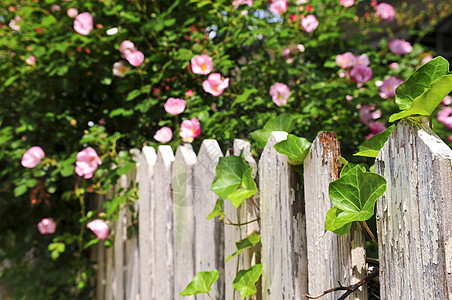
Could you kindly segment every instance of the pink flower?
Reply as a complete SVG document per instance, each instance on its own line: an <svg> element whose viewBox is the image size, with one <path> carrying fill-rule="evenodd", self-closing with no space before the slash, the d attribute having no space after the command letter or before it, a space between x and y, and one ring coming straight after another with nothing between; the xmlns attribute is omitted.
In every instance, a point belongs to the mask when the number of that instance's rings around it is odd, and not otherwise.
<svg viewBox="0 0 452 300"><path fill-rule="evenodd" d="M447 106L451 104L452 104L452 97L448 95L442 100L441 104L442 102L442 104Z"/></svg>
<svg viewBox="0 0 452 300"><path fill-rule="evenodd" d="M43 218L38 224L37 226L40 233L44 235L45 234L52 234L54 233L56 229L56 225L52 218Z"/></svg>
<svg viewBox="0 0 452 300"><path fill-rule="evenodd" d="M61 10L61 8L58 4L54 4L51 6L51 10L53 11L57 11Z"/></svg>
<svg viewBox="0 0 452 300"><path fill-rule="evenodd" d="M286 105L289 97L290 91L289 87L285 84L276 82L270 87L269 94L272 96L272 100L277 106Z"/></svg>
<svg viewBox="0 0 452 300"><path fill-rule="evenodd" d="M434 58L431 56L427 56L422 59L422 64L424 64L432 60Z"/></svg>
<svg viewBox="0 0 452 300"><path fill-rule="evenodd" d="M354 5L354 0L340 0L340 4L344 6L345 7L350 7Z"/></svg>
<svg viewBox="0 0 452 300"><path fill-rule="evenodd" d="M385 21L391 21L394 19L395 15L395 11L393 6L389 4L385 3L380 3L374 8L376 9L375 16Z"/></svg>
<svg viewBox="0 0 452 300"><path fill-rule="evenodd" d="M225 88L229 86L229 78L227 78L223 79L220 73L213 73L209 75L208 79L203 82L203 88L205 92L209 93L214 96L218 96L222 94Z"/></svg>
<svg viewBox="0 0 452 300"><path fill-rule="evenodd" d="M207 55L204 54L199 56L194 56L191 60L191 66L193 73L197 74L201 74L205 75L210 73L213 69L213 62L211 57Z"/></svg>
<svg viewBox="0 0 452 300"><path fill-rule="evenodd" d="M398 54L400 55L409 53L411 52L413 48L411 44L408 42L404 40L398 39L394 39L396 40L392 40L389 44L389 48L393 53Z"/></svg>
<svg viewBox="0 0 452 300"><path fill-rule="evenodd" d="M158 130L154 136L154 139L159 142L162 143L166 143L170 141L172 139L173 135L172 130L168 127L165 126Z"/></svg>
<svg viewBox="0 0 452 300"><path fill-rule="evenodd" d="M362 122L365 125L369 125L370 121L381 117L381 112L380 110L372 111L376 108L374 106L362 105L360 108L360 113L359 111L361 123Z"/></svg>
<svg viewBox="0 0 452 300"><path fill-rule="evenodd" d="M316 28L318 27L319 23L315 16L313 15L307 15L307 16L301 19L301 24L304 30L309 33L315 31Z"/></svg>
<svg viewBox="0 0 452 300"><path fill-rule="evenodd" d="M270 11L275 14L278 15L284 14L287 10L288 8L288 4L287 0L274 0L270 5Z"/></svg>
<svg viewBox="0 0 452 300"><path fill-rule="evenodd" d="M114 63L113 68L113 74L116 76L123 78L126 75L124 74L130 70L130 68L124 65L122 61Z"/></svg>
<svg viewBox="0 0 452 300"><path fill-rule="evenodd" d="M36 59L33 55L29 57L24 61L29 65L35 65L36 63Z"/></svg>
<svg viewBox="0 0 452 300"><path fill-rule="evenodd" d="M282 55L286 57L289 57L290 55L290 48L284 48L282 51Z"/></svg>
<svg viewBox="0 0 452 300"><path fill-rule="evenodd" d="M134 44L134 43L128 40L123 40L125 41L121 42L119 50L123 58L126 58L127 55L132 53L138 50L136 48Z"/></svg>
<svg viewBox="0 0 452 300"><path fill-rule="evenodd" d="M452 135L450 135L448 139L449 143L452 143Z"/></svg>
<svg viewBox="0 0 452 300"><path fill-rule="evenodd" d="M105 240L107 238L109 230L108 226L103 220L99 219L96 219L87 224L87 227L92 231L93 231L97 238L101 240Z"/></svg>
<svg viewBox="0 0 452 300"><path fill-rule="evenodd" d="M74 8L69 8L67 11L67 15L71 18L75 18L78 14L78 10Z"/></svg>
<svg viewBox="0 0 452 300"><path fill-rule="evenodd" d="M193 96L193 92L190 88L186 93L187 98L188 97L192 97Z"/></svg>
<svg viewBox="0 0 452 300"><path fill-rule="evenodd" d="M355 65L360 65L367 66L371 63L370 62L369 58L367 54L361 54L363 55L355 56Z"/></svg>
<svg viewBox="0 0 452 300"><path fill-rule="evenodd" d="M102 163L96 152L93 148L89 147L88 147L78 153L77 156L75 171L78 176L84 176L85 179L89 179L92 178L94 171L97 169L98 165L102 164Z"/></svg>
<svg viewBox="0 0 452 300"><path fill-rule="evenodd" d="M181 125L180 135L185 142L191 143L194 139L196 137L201 133L201 129L199 121L195 118L193 118L189 120L184 120Z"/></svg>
<svg viewBox="0 0 452 300"><path fill-rule="evenodd" d="M9 23L10 28L15 31L19 31L21 29L20 25L16 24L20 21L21 21L21 17L20 16L16 16L16 17L12 19Z"/></svg>
<svg viewBox="0 0 452 300"><path fill-rule="evenodd" d="M399 66L397 62L392 62L394 63L391 63L389 67L391 68L389 69L398 69L399 67Z"/></svg>
<svg viewBox="0 0 452 300"><path fill-rule="evenodd" d="M242 5L246 4L250 7L252 7L253 3L253 0L234 0L233 3L232 3L236 10L237 10L240 5Z"/></svg>
<svg viewBox="0 0 452 300"><path fill-rule="evenodd" d="M438 113L437 117L439 122L443 124L447 129L452 130L452 107L445 107Z"/></svg>
<svg viewBox="0 0 452 300"><path fill-rule="evenodd" d="M377 121L373 122L370 122L369 125L371 132L366 138L367 139L368 139L374 135L382 132L386 130L386 126L382 123Z"/></svg>
<svg viewBox="0 0 452 300"><path fill-rule="evenodd" d="M136 67L142 64L144 60L144 54L140 51L134 51L136 52L129 53L126 57L126 59L131 65Z"/></svg>
<svg viewBox="0 0 452 300"><path fill-rule="evenodd" d="M336 62L341 68L346 69L352 67L355 63L356 58L351 52L347 52L336 56Z"/></svg>
<svg viewBox="0 0 452 300"><path fill-rule="evenodd" d="M169 98L165 104L164 107L165 111L173 115L177 115L181 113L185 110L186 105L185 100L177 98Z"/></svg>
<svg viewBox="0 0 452 300"><path fill-rule="evenodd" d="M369 67L361 65L357 65L353 67L353 68L350 72L350 76L358 82L358 83L363 84L367 82L372 79L372 69Z"/></svg>
<svg viewBox="0 0 452 300"><path fill-rule="evenodd" d="M33 146L25 152L21 160L21 163L23 167L28 168L33 168L37 166L43 158L44 158L45 154L41 147L37 146Z"/></svg>
<svg viewBox="0 0 452 300"><path fill-rule="evenodd" d="M74 30L80 34L84 35L88 35L93 28L93 20L92 15L87 12L85 12L78 15L77 16L74 21Z"/></svg>
<svg viewBox="0 0 452 300"><path fill-rule="evenodd" d="M404 82L400 79L394 76L391 76L390 78L383 80L383 81L382 85L378 88L380 88L380 92L379 94L382 98L386 99L390 97L394 97L395 95L395 91L398 86Z"/></svg>

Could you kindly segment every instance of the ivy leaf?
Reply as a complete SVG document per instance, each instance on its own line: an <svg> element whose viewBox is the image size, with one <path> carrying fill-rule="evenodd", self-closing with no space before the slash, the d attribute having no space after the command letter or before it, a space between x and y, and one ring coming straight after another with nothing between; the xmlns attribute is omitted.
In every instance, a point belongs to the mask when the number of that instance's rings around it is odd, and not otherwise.
<svg viewBox="0 0 452 300"><path fill-rule="evenodd" d="M182 296L188 296L196 294L207 293L211 290L211 287L215 281L219 279L219 274L218 270L212 270L214 271L210 271L198 272L193 279L187 286L180 294Z"/></svg>
<svg viewBox="0 0 452 300"><path fill-rule="evenodd" d="M339 210L335 217L331 211L327 224L331 224L325 229L329 230L331 229L335 230L339 229L345 225L354 221L367 221L374 213L374 207L376 200L386 191L386 180L381 176L377 174L363 171L361 166L357 165L340 178L330 183L329 188L329 196L332 204ZM332 217L335 221L331 220Z"/></svg>
<svg viewBox="0 0 452 300"><path fill-rule="evenodd" d="M231 201L235 208L238 208L244 200L248 198L257 193L258 193L258 190L255 182L252 176L252 172L253 168L251 167L250 167L243 173L242 178L242 182L240 187L231 193L228 197Z"/></svg>
<svg viewBox="0 0 452 300"><path fill-rule="evenodd" d="M333 208L329 209L326 215L325 224L325 230L331 231L339 235L343 235L349 232L351 228L352 223L349 223L339 228L336 227L334 223L337 217L342 211L336 208L337 207L331 207Z"/></svg>
<svg viewBox="0 0 452 300"><path fill-rule="evenodd" d="M358 148L359 148L359 152L354 154L354 156L361 156L375 158L379 155L378 154L388 139L390 135L395 128L395 125L392 125L384 131L373 136L367 140L362 143Z"/></svg>
<svg viewBox="0 0 452 300"><path fill-rule="evenodd" d="M444 58L440 56L428 62L412 73L410 77L396 89L396 102L401 110L407 110L411 108L416 98L420 97L424 92L432 86L433 82L448 74L449 72L449 62Z"/></svg>
<svg viewBox="0 0 452 300"><path fill-rule="evenodd" d="M254 246L258 243L260 242L261 238L257 233L252 233L249 235L241 240L236 242L236 246L238 250L231 255L226 257L225 261L227 262L230 259L239 255L246 249L250 248Z"/></svg>
<svg viewBox="0 0 452 300"><path fill-rule="evenodd" d="M290 114L282 114L270 120L264 125L264 128L250 133L251 137L256 141L257 147L264 148L273 131L284 131L289 132L293 129L294 117Z"/></svg>
<svg viewBox="0 0 452 300"><path fill-rule="evenodd" d="M312 144L306 139L289 133L286 140L276 143L274 147L276 151L288 157L290 164L295 165L299 165L303 163L307 155Z"/></svg>
<svg viewBox="0 0 452 300"><path fill-rule="evenodd" d="M255 284L259 279L262 273L262 264L257 264L247 270L240 270L237 274L233 282L234 289L241 292L240 295L243 298L249 297L257 292Z"/></svg>
<svg viewBox="0 0 452 300"><path fill-rule="evenodd" d="M225 215L223 209L224 200L220 199L217 199L215 206L212 212L208 215L207 220L209 220L218 216L220 216L219 220L220 219L221 220L223 219Z"/></svg>

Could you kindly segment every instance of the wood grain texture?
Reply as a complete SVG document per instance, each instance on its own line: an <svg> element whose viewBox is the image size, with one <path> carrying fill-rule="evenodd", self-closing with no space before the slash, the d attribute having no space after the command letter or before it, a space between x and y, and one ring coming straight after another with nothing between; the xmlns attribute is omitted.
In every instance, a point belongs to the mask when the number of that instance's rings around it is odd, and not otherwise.
<svg viewBox="0 0 452 300"><path fill-rule="evenodd" d="M174 242L174 299L195 299L195 296L183 297L179 295L185 288L195 275L195 252L194 254L195 243L193 181L194 173L194 166L196 163L196 155L190 143L178 147L173 168L173 191L174 207L173 205L174 234L173 238Z"/></svg>
<svg viewBox="0 0 452 300"><path fill-rule="evenodd" d="M301 298L307 291L306 239L304 203L301 180L291 165L289 165L287 157L276 152L273 146L278 142L286 139L288 133L282 132L273 132L261 156L259 163L259 176L261 219L262 257L263 270L262 277L262 299L270 299L274 300L289 299L293 300Z"/></svg>
<svg viewBox="0 0 452 300"><path fill-rule="evenodd" d="M165 145L159 146L156 160L155 169L158 173L154 178L154 193L152 193L151 203L154 203L153 219L152 223L155 231L155 236L152 249L153 253L153 274L156 274L153 278L154 295L155 299L173 299L174 291L174 274L173 251L174 247L173 240L173 208L172 185L172 168L174 160L174 156L170 146Z"/></svg>
<svg viewBox="0 0 452 300"><path fill-rule="evenodd" d="M428 126L419 118L411 118L400 122L379 154L376 161L376 171L387 179L387 190L377 203L377 218L379 243L381 299L452 299L452 154L452 150L434 134Z"/></svg>
<svg viewBox="0 0 452 300"><path fill-rule="evenodd" d="M215 140L204 140L198 154L198 159L194 169L194 176L193 180L194 186L194 204L195 226L195 238L196 242L195 249L195 269L196 273L203 271L211 271L218 268L220 274L224 274L224 228L223 221L218 220L218 218L209 220L205 219L214 208L217 196L209 189L216 175L215 169L219 158L223 156L218 144ZM224 277L221 277L213 286L211 294L214 299L224 299ZM196 300L206 300L211 298L204 294L196 295Z"/></svg>
<svg viewBox="0 0 452 300"><path fill-rule="evenodd" d="M367 275L365 260L365 243L362 228L353 224L351 232L342 237L330 232L324 233L324 222L327 211L332 207L328 192L329 183L338 178L340 165L339 159L340 155L340 146L334 132L321 132L314 141L310 151L304 163L304 192L306 204L307 259L308 263L308 289L310 295L316 295L326 290L338 286L338 282L345 286L355 283ZM366 286L350 295L347 299L367 299ZM338 298L345 292L339 291L325 295L321 298L334 300ZM319 239L323 234L323 238Z"/></svg>

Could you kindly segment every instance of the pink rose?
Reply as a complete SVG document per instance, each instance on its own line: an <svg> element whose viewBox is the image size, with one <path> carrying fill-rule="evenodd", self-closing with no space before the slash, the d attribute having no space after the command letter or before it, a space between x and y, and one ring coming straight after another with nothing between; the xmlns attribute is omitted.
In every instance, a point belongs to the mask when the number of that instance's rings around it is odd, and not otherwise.
<svg viewBox="0 0 452 300"><path fill-rule="evenodd" d="M393 20L395 16L395 11L393 6L389 4L385 3L380 3L374 8L376 9L375 16L385 21L393 21Z"/></svg>
<svg viewBox="0 0 452 300"><path fill-rule="evenodd" d="M369 122L372 120L377 119L381 117L381 111L379 110L374 111L375 107L374 106L362 105L360 108L360 113L359 111L361 123L362 122L365 125L369 125Z"/></svg>
<svg viewBox="0 0 452 300"><path fill-rule="evenodd" d="M134 43L128 40L123 40L125 41L121 42L119 50L123 58L126 58L127 55L136 51L137 51L136 47L135 47Z"/></svg>
<svg viewBox="0 0 452 300"><path fill-rule="evenodd" d="M164 107L165 111L173 115L177 115L181 113L185 110L186 105L185 100L176 98L169 98L165 104Z"/></svg>
<svg viewBox="0 0 452 300"><path fill-rule="evenodd" d="M220 73L213 73L209 75L208 79L204 81L202 86L205 92L209 93L214 96L218 96L222 94L225 88L229 87L229 78L227 78L223 79Z"/></svg>
<svg viewBox="0 0 452 300"><path fill-rule="evenodd" d="M192 97L193 96L193 92L190 88L188 91L187 89L186 96L188 97Z"/></svg>
<svg viewBox="0 0 452 300"><path fill-rule="evenodd" d="M427 56L422 59L422 64L424 64L432 60L434 58L431 56Z"/></svg>
<svg viewBox="0 0 452 300"><path fill-rule="evenodd" d="M166 143L170 141L172 139L173 135L172 130L168 127L165 126L158 130L154 136L154 139L159 142L162 143Z"/></svg>
<svg viewBox="0 0 452 300"><path fill-rule="evenodd" d="M448 139L449 143L452 143L452 135L450 135Z"/></svg>
<svg viewBox="0 0 452 300"><path fill-rule="evenodd" d="M301 24L304 30L309 33L315 31L316 28L318 27L319 23L315 16L313 15L307 15L307 16L301 19Z"/></svg>
<svg viewBox="0 0 452 300"><path fill-rule="evenodd" d="M15 31L19 31L21 28L19 24L18 26L19 21L21 21L21 17L20 16L16 16L16 17L12 19L9 23L10 28Z"/></svg>
<svg viewBox="0 0 452 300"><path fill-rule="evenodd" d="M287 0L275 0L271 3L270 7L270 11L275 14L278 15L280 15L286 12L288 8L288 4Z"/></svg>
<svg viewBox="0 0 452 300"><path fill-rule="evenodd" d="M61 10L61 8L58 4L54 4L51 6L51 10L53 11L57 11Z"/></svg>
<svg viewBox="0 0 452 300"><path fill-rule="evenodd" d="M24 61L29 65L35 65L36 63L36 59L33 55L29 57Z"/></svg>
<svg viewBox="0 0 452 300"><path fill-rule="evenodd" d="M253 3L253 0L234 0L232 4L233 4L234 8L237 10L240 5L242 5L246 4L250 7L252 7Z"/></svg>
<svg viewBox="0 0 452 300"><path fill-rule="evenodd" d="M126 75L124 74L130 70L130 68L124 65L122 61L114 63L113 68L113 74L116 76L123 78Z"/></svg>
<svg viewBox="0 0 452 300"><path fill-rule="evenodd" d="M74 21L74 30L80 34L84 35L88 35L93 28L93 19L90 13L86 12L85 12L78 15L77 16Z"/></svg>
<svg viewBox="0 0 452 300"><path fill-rule="evenodd" d="M396 40L392 40L389 44L389 48L393 53L398 54L400 55L409 53L411 52L413 48L411 44L408 42L404 40L398 39L394 39Z"/></svg>
<svg viewBox="0 0 452 300"><path fill-rule="evenodd" d="M52 218L43 218L38 224L37 226L40 233L44 235L45 234L52 234L54 233L56 229L56 225Z"/></svg>
<svg viewBox="0 0 452 300"><path fill-rule="evenodd" d="M78 14L78 10L74 8L69 8L67 11L67 15L71 18L75 18Z"/></svg>
<svg viewBox="0 0 452 300"><path fill-rule="evenodd" d="M193 118L189 120L184 120L181 125L180 135L185 142L191 143L194 139L196 137L201 133L201 129L199 121L195 118Z"/></svg>
<svg viewBox="0 0 452 300"><path fill-rule="evenodd" d="M285 84L276 82L270 87L269 94L272 96L272 100L277 106L286 105L289 97L290 91L289 87Z"/></svg>
<svg viewBox="0 0 452 300"><path fill-rule="evenodd" d="M290 48L284 48L282 51L282 55L286 57L287 59L290 55Z"/></svg>
<svg viewBox="0 0 452 300"><path fill-rule="evenodd" d="M399 85L403 83L403 80L400 79L394 76L391 76L390 78L383 80L383 81L382 85L378 88L380 88L380 92L379 94L382 98L386 99L390 97L394 97L396 89Z"/></svg>
<svg viewBox="0 0 452 300"><path fill-rule="evenodd" d="M451 104L452 104L452 97L448 95L442 100L441 104L448 106Z"/></svg>
<svg viewBox="0 0 452 300"><path fill-rule="evenodd" d="M77 156L75 171L78 176L84 176L85 179L88 179L92 178L94 171L97 169L98 165L102 164L102 162L93 148L89 147L88 147L78 153Z"/></svg>
<svg viewBox="0 0 452 300"><path fill-rule="evenodd" d="M345 7L350 7L354 5L354 0L340 0L340 4L344 6Z"/></svg>
<svg viewBox="0 0 452 300"><path fill-rule="evenodd" d="M204 54L199 56L194 56L191 60L191 66L193 73L206 75L210 73L213 69L213 62L211 57L207 55Z"/></svg>
<svg viewBox="0 0 452 300"><path fill-rule="evenodd" d="M367 82L372 79L372 69L369 67L361 65L357 65L353 67L353 68L350 72L350 76L358 82L358 83L363 84Z"/></svg>
<svg viewBox="0 0 452 300"><path fill-rule="evenodd" d="M338 65L339 66L344 69L347 69L351 67L355 64L356 57L350 52L347 52L336 56L336 62Z"/></svg>
<svg viewBox="0 0 452 300"><path fill-rule="evenodd" d="M107 238L109 230L108 226L104 221L100 219L96 219L87 224L87 227L92 231L93 231L97 238L101 240L105 240Z"/></svg>
<svg viewBox="0 0 452 300"><path fill-rule="evenodd" d="M399 67L399 66L397 62L392 62L394 63L391 63L389 67L391 68L389 69L398 69Z"/></svg>
<svg viewBox="0 0 452 300"><path fill-rule="evenodd" d="M21 163L23 167L29 168L33 168L37 166L43 158L44 158L45 154L41 147L37 146L33 146L25 152L21 160Z"/></svg>
<svg viewBox="0 0 452 300"><path fill-rule="evenodd" d="M144 60L144 54L140 51L134 51L134 52L127 54L126 59L131 65L136 67L142 64Z"/></svg>
<svg viewBox="0 0 452 300"><path fill-rule="evenodd" d="M355 56L355 65L360 65L367 66L371 63L370 62L369 58L367 54L361 54L363 55Z"/></svg>
<svg viewBox="0 0 452 300"><path fill-rule="evenodd" d="M382 123L377 121L374 122L370 122L369 125L371 133L365 138L368 139L375 135L376 134L380 133L386 130L386 126Z"/></svg>
<svg viewBox="0 0 452 300"><path fill-rule="evenodd" d="M437 117L439 122L443 124L447 129L452 130L452 107L445 107L438 113Z"/></svg>

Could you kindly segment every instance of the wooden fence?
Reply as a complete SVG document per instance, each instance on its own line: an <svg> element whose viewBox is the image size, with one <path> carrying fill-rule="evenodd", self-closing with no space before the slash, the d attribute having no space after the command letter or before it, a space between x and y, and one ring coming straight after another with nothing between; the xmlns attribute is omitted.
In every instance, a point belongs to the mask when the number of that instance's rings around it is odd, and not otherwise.
<svg viewBox="0 0 452 300"><path fill-rule="evenodd" d="M328 195L328 184L337 178L340 168L340 147L333 131L319 133L304 164L304 179L288 163L287 157L276 152L272 145L286 138L287 133L274 131L257 163L250 154L250 144L241 140L236 140L232 151L223 152L215 140L204 140L197 156L190 145L179 146L174 156L170 146L160 146L157 152L149 146L135 152L138 171L122 178L120 183L123 187L136 179L139 183L139 200L135 203L139 217L139 234L131 239L126 238L126 229L131 219L130 211L124 209L112 229L115 234L115 245L105 251L99 246L94 258L98 260L97 299L117 300L184 299L179 294L199 271L219 270L220 278L213 286L211 294L215 299L240 299L239 293L233 291L232 282L238 269L246 269L255 263L263 263L262 279L258 284L258 293L252 299L306 299L305 294L315 295L340 284L347 287L368 275L363 228L357 224L348 235L340 236L324 231L325 214L331 206ZM381 299L452 299L452 150L445 144L423 123L401 121L376 160L376 171L387 179L387 191L377 202L377 213L380 266ZM259 196L245 202L237 210L226 200L224 210L233 223L245 223L260 217L260 221L243 226L229 226L218 220L206 220L207 216L214 206L217 197L209 188L215 176L215 166L222 155L240 154L243 149L245 159L254 167L253 173L259 186ZM248 251L226 262L224 258L236 251L235 243L254 231L261 232L261 251ZM369 299L367 288L363 286L347 299ZM345 291L326 294L320 299L338 299ZM207 295L195 295L185 299L209 299ZM258 209L251 201L258 203Z"/></svg>

